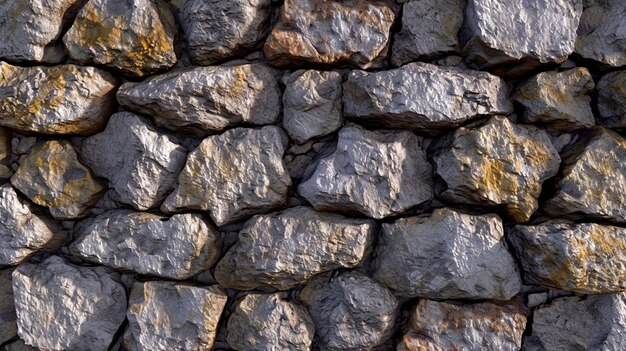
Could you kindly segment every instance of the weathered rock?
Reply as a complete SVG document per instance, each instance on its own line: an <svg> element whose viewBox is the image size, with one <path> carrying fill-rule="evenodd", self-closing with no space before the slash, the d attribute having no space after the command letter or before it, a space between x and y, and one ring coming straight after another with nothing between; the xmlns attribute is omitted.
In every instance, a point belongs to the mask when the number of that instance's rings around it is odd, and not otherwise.
<svg viewBox="0 0 626 351"><path fill-rule="evenodd" d="M26 345L24 341L20 339L4 346L5 347L5 351L39 351L39 349L33 347L28 345Z"/></svg>
<svg viewBox="0 0 626 351"><path fill-rule="evenodd" d="M97 64L113 68L125 74L141 77L174 66L177 61L175 50L175 41L178 34L176 21L169 4L163 0L130 0L126 1L106 0L90 0L79 12L72 26L62 39L71 58L83 64Z"/></svg>
<svg viewBox="0 0 626 351"><path fill-rule="evenodd" d="M617 67L626 65L626 30L624 26L624 16L626 16L626 2L619 0L585 0L585 8L580 19L575 46L575 52L585 58L595 60L607 65Z"/></svg>
<svg viewBox="0 0 626 351"><path fill-rule="evenodd" d="M398 308L398 301L388 290L365 275L355 271L348 271L335 276L321 275L313 279L302 291L299 297L307 306L316 328L316 333L315 337L322 350L369 350L383 343L392 335Z"/></svg>
<svg viewBox="0 0 626 351"><path fill-rule="evenodd" d="M626 128L626 71L610 72L601 78L597 85L598 95L597 99L599 115L598 124L613 128Z"/></svg>
<svg viewBox="0 0 626 351"><path fill-rule="evenodd" d="M412 61L421 60L429 61L445 55L456 53L460 50L457 36L463 21L463 15L467 0L410 0L403 5L402 24L402 30L394 36L391 61L396 67Z"/></svg>
<svg viewBox="0 0 626 351"><path fill-rule="evenodd" d="M161 207L162 212L169 213L185 209L208 210L214 222L219 226L227 224L254 214L267 211L284 203L287 198L287 190L292 184L282 159L286 146L286 136L276 126L267 126L260 129L236 128L219 135L207 137L188 157L186 165L179 177L179 184L175 191L169 195Z"/></svg>
<svg viewBox="0 0 626 351"><path fill-rule="evenodd" d="M186 68L174 70L167 73L149 78L142 82L136 83L129 82L122 85L118 91L117 98L121 105L131 110L153 116L157 125L176 131L198 136L239 124L246 123L259 125L275 123L279 115L281 94L274 71L264 64L246 64L234 66L221 66Z"/></svg>
<svg viewBox="0 0 626 351"><path fill-rule="evenodd" d="M408 131L397 131L387 130L369 131L357 125L349 124L340 130L337 149L331 156L321 160L312 176L298 186L298 193L305 198L318 210L333 210L352 213L360 213L378 219L404 212L410 208L432 199L432 167L426 157L426 153L421 147L422 140Z"/></svg>
<svg viewBox="0 0 626 351"><path fill-rule="evenodd" d="M320 160L329 156L335 151L337 142L332 136L328 136L320 140L311 140L303 144L292 144L290 148L287 151L284 160L287 167L292 178L300 180L309 178L312 174Z"/></svg>
<svg viewBox="0 0 626 351"><path fill-rule="evenodd" d="M137 351L210 350L214 342L218 322L227 300L226 294L217 286L199 287L171 282L151 281L143 283L138 282L134 285L129 298L128 318L129 326L124 337L124 344L128 349Z"/></svg>
<svg viewBox="0 0 626 351"><path fill-rule="evenodd" d="M467 4L463 26L459 35L466 63L475 69L487 69L499 75L514 76L523 74L541 65L564 62L574 49L576 34L583 8L581 0L470 0Z"/></svg>
<svg viewBox="0 0 626 351"><path fill-rule="evenodd" d="M550 288L593 294L626 291L626 283L623 278L626 273L626 228L606 226L590 223L576 223L559 220L551 220L540 225L528 226L518 225L512 228L508 236L515 252L519 258L524 271L524 279L526 283L544 286Z"/></svg>
<svg viewBox="0 0 626 351"><path fill-rule="evenodd" d="M49 140L32 147L30 154L21 160L19 168L11 178L11 184L36 204L49 208L51 215L58 219L72 219L81 217L86 215L88 210L97 202L101 194L106 190L93 175L90 169L79 162L77 153L69 142L65 140Z"/></svg>
<svg viewBox="0 0 626 351"><path fill-rule="evenodd" d="M41 250L55 250L62 246L66 238L66 233L62 230L52 221L44 216L34 213L33 214L34 206L27 201L20 198L10 184L3 184L0 188L0 265L15 265L21 262L33 254Z"/></svg>
<svg viewBox="0 0 626 351"><path fill-rule="evenodd" d="M0 180L10 178L13 173L10 167L12 152L12 134L10 130L5 128L0 127Z"/></svg>
<svg viewBox="0 0 626 351"><path fill-rule="evenodd" d="M312 138L328 135L342 127L343 121L341 101L342 89L342 78L340 73L331 71L299 70L282 79L286 86L283 98L283 106L284 106L282 123L286 131L292 139L301 144Z"/></svg>
<svg viewBox="0 0 626 351"><path fill-rule="evenodd" d="M208 65L227 58L239 55L244 55L255 49L260 47L270 30L270 21L273 9L271 0L208 0L186 0L180 10L179 17L184 34L188 52L195 63L201 65Z"/></svg>
<svg viewBox="0 0 626 351"><path fill-rule="evenodd" d="M46 134L90 134L103 128L112 110L116 84L115 78L108 72L94 68L71 65L23 67L13 66L0 61L0 125L16 130Z"/></svg>
<svg viewBox="0 0 626 351"><path fill-rule="evenodd" d="M554 197L547 201L542 208L547 212L554 215L568 215L577 218L585 214L588 218L603 219L619 222L626 222L626 210L624 206L626 201L626 140L616 133L603 128L596 128L578 141L568 150L563 155L563 164L555 187L556 191Z"/></svg>
<svg viewBox="0 0 626 351"><path fill-rule="evenodd" d="M318 212L306 207L296 207L282 212L265 215L258 215L249 220L239 234L239 239L218 264L214 275L222 287L245 290L261 287L270 287L285 290L304 283L316 274L340 268L352 268L360 265L371 250L376 232L375 222L368 220L351 219L337 214Z"/></svg>
<svg viewBox="0 0 626 351"><path fill-rule="evenodd" d="M228 344L236 350L262 351L271 350L283 350L287 351L310 350L315 330L314 323L306 309L301 305L284 299L278 294L265 295L261 294L250 294L241 300L228 320L227 337Z"/></svg>
<svg viewBox="0 0 626 351"><path fill-rule="evenodd" d="M16 313L15 312L13 292L11 277L13 270L11 269L0 270L0 344L10 340L17 335Z"/></svg>
<svg viewBox="0 0 626 351"><path fill-rule="evenodd" d="M113 339L115 334L124 321L127 301L125 288L120 282L119 274L102 267L85 267L72 264L57 256L51 256L39 264L23 263L13 272L12 278L19 336L28 344L47 350L88 350L92 351L107 350Z"/></svg>
<svg viewBox="0 0 626 351"><path fill-rule="evenodd" d="M554 300L551 304L535 308L532 326L532 334L524 338L524 346L522 350L530 351L575 350L587 350L604 351L621 350L626 343L626 294L610 294L608 295L592 295L585 297L565 297Z"/></svg>
<svg viewBox="0 0 626 351"><path fill-rule="evenodd" d="M360 71L352 71L343 86L343 104L345 116L358 121L389 128L408 128L417 130L423 133L436 134L438 129L453 128L479 115L510 114L514 109L508 98L508 86L502 79L485 72L472 71L451 67L442 67L424 63L412 63L396 69L371 73Z"/></svg>
<svg viewBox="0 0 626 351"><path fill-rule="evenodd" d="M496 304L487 302L463 305L427 300L420 300L417 306L411 310L410 328L398 346L397 351L434 351L457 350L510 351L516 351L520 349L522 342L522 335L526 326L526 318L520 299L515 299L505 304Z"/></svg>
<svg viewBox="0 0 626 351"><path fill-rule="evenodd" d="M175 279L187 279L203 270L209 269L218 259L221 246L218 232L198 214L177 214L170 218L150 213L118 210L107 212L92 219L81 221L74 229L74 240L70 247L70 252L89 261L119 269L131 270L141 274L155 275Z"/></svg>
<svg viewBox="0 0 626 351"><path fill-rule="evenodd" d="M266 41L264 51L268 61L273 65L284 66L302 65L311 63L325 65L354 66L364 69L382 67L388 50L389 33L395 17L393 10L382 1L355 0L350 2L317 0L286 0L282 8L279 19Z"/></svg>
<svg viewBox="0 0 626 351"><path fill-rule="evenodd" d="M524 107L524 113L521 120L526 123L539 123L550 129L561 131L572 131L578 129L592 127L594 123L594 118L590 104L591 98L586 95L595 85L591 75L587 69L583 67L571 69L561 72L542 72L531 78L518 87L512 98Z"/></svg>
<svg viewBox="0 0 626 351"><path fill-rule="evenodd" d="M482 125L471 127L463 127L443 138L433 146L433 158L436 164L436 172L443 180L447 187L440 195L443 200L459 203L495 207L504 207L507 213L517 222L526 222L538 207L537 199L541 192L542 182L558 173L560 158L545 132L532 126L514 125L507 118L496 116Z"/></svg>
<svg viewBox="0 0 626 351"><path fill-rule="evenodd" d="M148 119L127 112L122 112L112 115L105 130L84 140L80 152L82 159L93 171L96 175L108 179L110 188L113 192L113 198L117 201L128 204L139 210L145 210L158 206L169 193L175 188L178 175L184 166L188 150L175 142L170 136L159 133Z"/></svg>

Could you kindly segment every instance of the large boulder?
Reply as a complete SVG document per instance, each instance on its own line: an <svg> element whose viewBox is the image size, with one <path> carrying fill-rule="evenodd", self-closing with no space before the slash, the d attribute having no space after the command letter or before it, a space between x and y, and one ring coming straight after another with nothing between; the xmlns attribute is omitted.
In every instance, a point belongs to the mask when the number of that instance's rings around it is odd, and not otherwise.
<svg viewBox="0 0 626 351"><path fill-rule="evenodd" d="M626 2L619 0L586 0L584 10L580 19L575 46L575 52L584 58L593 60L610 67L617 67L626 65L626 31L624 25L624 16L626 16Z"/></svg>

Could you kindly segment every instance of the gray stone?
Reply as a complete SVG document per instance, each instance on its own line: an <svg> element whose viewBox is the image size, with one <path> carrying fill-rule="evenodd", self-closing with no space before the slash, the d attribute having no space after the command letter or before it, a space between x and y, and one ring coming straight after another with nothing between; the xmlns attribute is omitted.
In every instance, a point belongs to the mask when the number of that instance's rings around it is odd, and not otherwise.
<svg viewBox="0 0 626 351"><path fill-rule="evenodd" d="M513 124L506 118L497 116L484 123L473 126L460 128L453 133L439 140L432 148L437 173L445 183L446 189L439 195L444 200L457 203L505 208L508 215L517 222L526 222L538 207L537 199L540 195L543 182L558 173L560 158L558 152L552 145L548 136L545 132L535 127Z"/></svg>
<svg viewBox="0 0 626 351"><path fill-rule="evenodd" d="M623 71L611 72L601 78L597 85L598 94L597 101L599 114L597 123L612 128L626 128L626 70Z"/></svg>
<svg viewBox="0 0 626 351"><path fill-rule="evenodd" d="M549 129L560 131L572 131L577 129L593 127L594 123L594 117L590 104L591 98L587 95L595 86L591 75L585 67L566 70L562 72L543 72L534 76L519 86L513 96L514 100L523 106L524 112L520 121L527 123L538 123Z"/></svg>
<svg viewBox="0 0 626 351"><path fill-rule="evenodd" d="M549 297L548 293L532 293L527 296L527 304L526 302L527 307L533 309L547 302Z"/></svg>
<svg viewBox="0 0 626 351"><path fill-rule="evenodd" d="M107 72L96 68L72 65L20 67L0 62L0 125L21 131L48 134L91 134L103 128L113 108L116 83L115 78Z"/></svg>
<svg viewBox="0 0 626 351"><path fill-rule="evenodd" d="M585 8L580 19L575 46L575 51L584 58L594 60L606 65L617 67L626 65L626 30L624 26L624 19L626 15L626 2L619 0L585 0Z"/></svg>
<svg viewBox="0 0 626 351"><path fill-rule="evenodd" d="M285 290L304 283L316 274L341 268L352 268L360 265L371 251L376 232L375 222L369 220L351 219L337 214L318 212L306 207L297 207L277 213L265 215L258 215L249 220L239 234L239 239L216 266L215 277L222 287L243 290L268 287Z"/></svg>
<svg viewBox="0 0 626 351"><path fill-rule="evenodd" d="M272 65L287 66L314 64L342 66L353 66L361 68L381 68L387 55L390 30L395 18L394 11L383 1L354 0L349 2L318 0L286 0L282 7L279 19L266 41L264 48L265 56Z"/></svg>
<svg viewBox="0 0 626 351"><path fill-rule="evenodd" d="M310 140L303 144L293 144L287 151L284 160L290 174L293 179L306 179L310 177L320 160L329 156L336 150L336 139L334 139L332 135L319 140Z"/></svg>
<svg viewBox="0 0 626 351"><path fill-rule="evenodd" d="M0 271L0 344L10 340L16 336L17 334L16 314L14 304L14 300L11 274L12 276L13 269L5 269Z"/></svg>
<svg viewBox="0 0 626 351"><path fill-rule="evenodd" d="M425 151L421 148L422 140L410 132L386 130L370 131L351 123L340 130L337 150L330 156L320 161L312 176L298 186L298 192L318 210L329 210L353 213L361 213L367 216L378 219L401 213L415 206L431 200L433 196L432 187L432 167L426 157Z"/></svg>
<svg viewBox="0 0 626 351"><path fill-rule="evenodd" d="M238 304L228 320L227 337L228 344L236 350L257 351L292 351L310 350L315 330L314 324L306 308L294 302L288 301L277 294L251 294L245 296Z"/></svg>
<svg viewBox="0 0 626 351"><path fill-rule="evenodd" d="M276 79L274 70L263 64L245 64L233 66L198 67L177 69L167 73L149 78L139 83L127 82L118 89L117 98L121 105L133 111L153 116L157 125L176 131L198 136L205 135L211 132L220 131L228 127L243 123L259 125L276 123L280 112L281 92Z"/></svg>
<svg viewBox="0 0 626 351"><path fill-rule="evenodd" d="M5 128L0 127L0 180L6 179L10 178L13 173L10 167L11 163L12 151L12 134L10 130Z"/></svg>
<svg viewBox="0 0 626 351"><path fill-rule="evenodd" d="M260 47L270 30L270 21L273 11L272 0L186 0L180 10L179 17L182 29L184 34L188 52L195 63L201 65L208 65L224 59L239 55L244 55Z"/></svg>
<svg viewBox="0 0 626 351"><path fill-rule="evenodd" d="M169 136L159 133L149 120L128 112L121 112L112 115L105 130L84 140L80 152L82 159L93 171L96 175L107 179L115 200L132 206L138 210L146 210L154 207L158 207L165 197L175 188L178 175L184 166L188 151Z"/></svg>
<svg viewBox="0 0 626 351"><path fill-rule="evenodd" d="M33 347L28 345L26 345L24 341L20 339L4 346L5 347L5 351L38 351L39 349Z"/></svg>
<svg viewBox="0 0 626 351"><path fill-rule="evenodd" d="M282 124L291 139L301 144L310 139L327 135L336 131L343 125L343 121L341 101L342 89L342 78L340 74L332 71L298 70L283 78L286 87L283 97L283 107L284 105Z"/></svg>
<svg viewBox="0 0 626 351"><path fill-rule="evenodd" d="M63 350L90 351L107 350L118 330L124 321L127 301L125 288L120 282L120 275L102 267L85 267L72 264L57 256L51 256L39 264L23 263L13 272L12 280L17 316L18 334L27 344L46 350Z"/></svg>
<svg viewBox="0 0 626 351"><path fill-rule="evenodd" d="M402 30L394 35L391 62L397 67L409 62L420 60L429 61L447 55L459 52L458 34L463 21L463 15L467 0L410 0L403 5L402 22Z"/></svg>
<svg viewBox="0 0 626 351"><path fill-rule="evenodd" d="M287 199L287 192L292 183L282 159L287 143L287 138L280 129L274 126L267 126L259 129L239 128L232 129L220 135L211 136L203 140L199 146L189 154L185 167L179 176L178 188L170 194L161 207L162 212L169 213L185 209L210 211L211 218L217 225L221 226L257 213L268 211L284 203Z"/></svg>
<svg viewBox="0 0 626 351"><path fill-rule="evenodd" d="M452 128L480 115L510 114L514 109L508 98L509 91L507 85L502 79L485 72L472 71L453 67L442 67L424 63L412 63L396 69L370 73L362 71L352 71L344 85L343 103L345 116L358 121L388 128L409 128L423 133L436 134L439 129Z"/></svg>
<svg viewBox="0 0 626 351"><path fill-rule="evenodd" d="M201 287L162 281L138 282L134 285L129 298L128 318L129 326L124 336L124 345L129 349L135 351L169 351L210 350L214 342L218 323L227 299L226 294L217 286Z"/></svg>
<svg viewBox="0 0 626 351"><path fill-rule="evenodd" d="M343 351L370 350L379 345L383 344L393 333L396 316L398 312L398 301L387 289L365 275L355 271L349 271L332 276L325 274L314 278L302 291L299 297L306 305L316 327L316 333L315 337L321 349Z"/></svg>
<svg viewBox="0 0 626 351"><path fill-rule="evenodd" d="M84 65L94 64L107 66L128 75L141 77L152 74L158 71L170 68L176 64L175 42L178 35L178 27L170 6L165 0L128 0L124 1L110 0L90 0L79 12L68 32L63 36L63 41L71 59L75 60Z"/></svg>
<svg viewBox="0 0 626 351"><path fill-rule="evenodd" d="M217 260L220 254L221 244L217 231L198 214L178 214L169 218L155 214L118 209L78 223L74 228L74 240L70 247L70 252L89 261L119 269L131 270L138 273L159 276L174 279L188 279L192 276L211 267Z"/></svg>

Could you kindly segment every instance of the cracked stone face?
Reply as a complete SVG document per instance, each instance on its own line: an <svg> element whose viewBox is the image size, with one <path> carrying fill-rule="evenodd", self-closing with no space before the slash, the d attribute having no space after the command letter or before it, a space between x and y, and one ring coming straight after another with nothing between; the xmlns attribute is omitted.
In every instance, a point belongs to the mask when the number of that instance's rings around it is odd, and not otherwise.
<svg viewBox="0 0 626 351"><path fill-rule="evenodd" d="M626 127L626 71L616 71L604 75L597 84L598 96L598 107L599 113L598 124L611 128L622 128Z"/></svg>
<svg viewBox="0 0 626 351"><path fill-rule="evenodd" d="M626 65L626 32L623 19L626 12L626 3L619 0L589 0L585 2L585 7L580 20L580 24L578 27L575 48L576 53L587 59L593 60L608 66L617 67Z"/></svg>

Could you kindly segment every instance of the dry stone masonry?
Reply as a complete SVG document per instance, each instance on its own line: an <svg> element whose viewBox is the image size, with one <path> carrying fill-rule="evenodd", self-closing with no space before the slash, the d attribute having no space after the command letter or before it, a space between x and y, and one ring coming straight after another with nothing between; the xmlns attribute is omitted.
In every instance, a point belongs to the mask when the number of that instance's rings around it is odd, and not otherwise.
<svg viewBox="0 0 626 351"><path fill-rule="evenodd" d="M0 351L626 351L626 0L0 0Z"/></svg>

